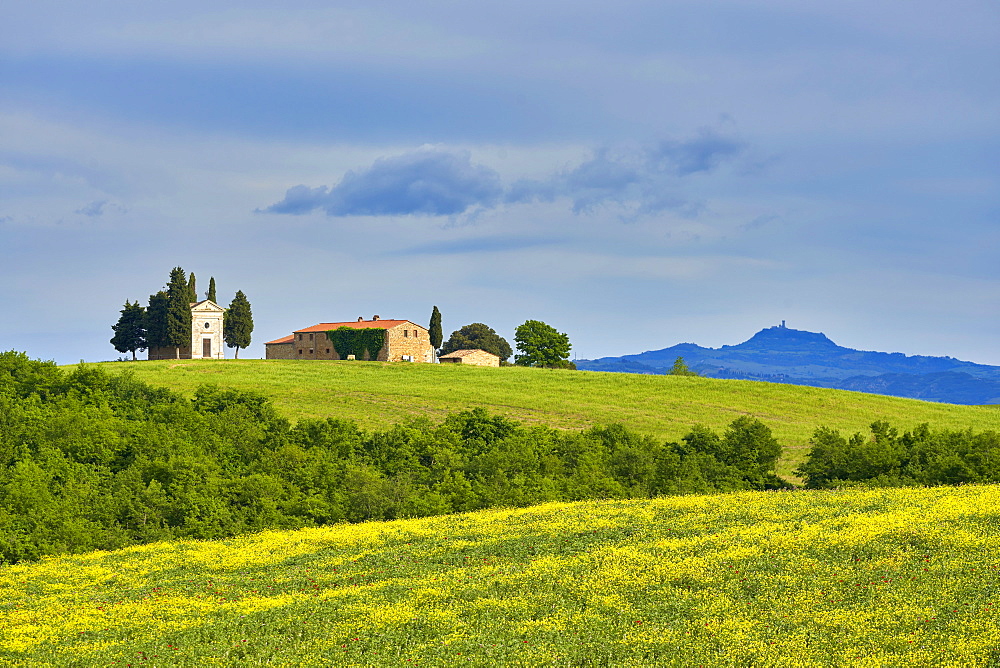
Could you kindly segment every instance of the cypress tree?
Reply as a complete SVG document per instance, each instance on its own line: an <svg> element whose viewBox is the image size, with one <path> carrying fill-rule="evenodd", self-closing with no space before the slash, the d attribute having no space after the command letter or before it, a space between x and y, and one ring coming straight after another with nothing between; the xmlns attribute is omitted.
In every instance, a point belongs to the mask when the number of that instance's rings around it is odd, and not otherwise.
<svg viewBox="0 0 1000 668"><path fill-rule="evenodd" d="M167 346L175 348L175 358L180 360L180 348L191 344L192 332L192 319L189 296L189 287L184 270L176 266L170 273L170 280L167 288L168 302L165 337Z"/></svg>
<svg viewBox="0 0 1000 668"><path fill-rule="evenodd" d="M131 303L127 300L117 323L112 328L116 335L109 341L118 352L131 352L133 361L136 361L136 350L145 350L147 346L145 320L145 309L139 305L138 301Z"/></svg>
<svg viewBox="0 0 1000 668"><path fill-rule="evenodd" d="M194 303L198 302L199 300L197 295L196 280L195 274L193 272L189 274L188 285L189 302Z"/></svg>
<svg viewBox="0 0 1000 668"><path fill-rule="evenodd" d="M216 283L214 277L210 277L209 287L206 295L207 299L217 304L216 287Z"/></svg>
<svg viewBox="0 0 1000 668"><path fill-rule="evenodd" d="M162 290L150 296L145 315L146 343L150 350L167 346L166 331L167 313L169 301L167 293Z"/></svg>
<svg viewBox="0 0 1000 668"><path fill-rule="evenodd" d="M224 340L227 346L235 349L234 358L238 359L238 349L248 347L251 342L251 334L253 330L253 323L251 306L242 290L237 292L225 314L223 327L224 333Z"/></svg>
<svg viewBox="0 0 1000 668"><path fill-rule="evenodd" d="M443 341L443 336L441 320L441 314L436 304L433 309L429 325L429 332L430 342L433 348L436 350L440 349Z"/></svg>

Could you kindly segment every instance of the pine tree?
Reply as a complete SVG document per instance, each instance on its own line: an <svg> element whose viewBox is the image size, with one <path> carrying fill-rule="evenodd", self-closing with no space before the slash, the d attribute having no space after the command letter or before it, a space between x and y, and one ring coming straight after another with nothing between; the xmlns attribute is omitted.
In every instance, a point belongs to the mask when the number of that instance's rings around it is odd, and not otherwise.
<svg viewBox="0 0 1000 668"><path fill-rule="evenodd" d="M668 375L686 376L698 376L699 374L689 369L689 368L682 357L678 356L675 361Z"/></svg>
<svg viewBox="0 0 1000 668"><path fill-rule="evenodd" d="M224 333L224 340L227 346L235 349L234 358L238 359L238 352L240 348L245 348L250 345L253 328L251 306L242 290L237 292L225 314L223 327Z"/></svg>
<svg viewBox="0 0 1000 668"><path fill-rule="evenodd" d="M441 318L441 314L436 304L433 309L429 325L429 332L430 342L433 348L436 350L440 349L443 341L443 336Z"/></svg>
<svg viewBox="0 0 1000 668"><path fill-rule="evenodd" d="M127 300L121 312L120 319L112 328L116 335L109 341L118 352L131 352L134 362L136 359L136 350L143 350L147 348L145 321L145 309L139 305L138 300L133 304Z"/></svg>
<svg viewBox="0 0 1000 668"><path fill-rule="evenodd" d="M189 274L188 285L189 303L195 303L199 301L197 294L196 281L195 275L193 272Z"/></svg>
<svg viewBox="0 0 1000 668"><path fill-rule="evenodd" d="M170 280L167 287L168 303L165 333L166 346L175 347L175 358L180 360L180 348L191 344L192 330L192 319L189 296L189 287L184 270L176 266L170 273Z"/></svg>
<svg viewBox="0 0 1000 668"><path fill-rule="evenodd" d="M209 287L206 295L207 299L217 304L216 287L216 283L214 277L210 277Z"/></svg>
<svg viewBox="0 0 1000 668"><path fill-rule="evenodd" d="M150 350L167 346L166 331L167 314L169 302L168 294L162 290L153 295L150 295L144 323L146 332L146 338L147 346Z"/></svg>

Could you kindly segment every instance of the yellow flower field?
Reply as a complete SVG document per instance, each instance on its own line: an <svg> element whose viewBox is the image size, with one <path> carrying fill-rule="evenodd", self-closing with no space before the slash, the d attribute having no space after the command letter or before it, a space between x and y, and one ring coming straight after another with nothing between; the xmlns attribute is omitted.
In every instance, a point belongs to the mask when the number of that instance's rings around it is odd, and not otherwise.
<svg viewBox="0 0 1000 668"><path fill-rule="evenodd" d="M550 505L430 518L260 534L216 542L163 543L0 568L0 665L110 666L295 665L424 666L1000 666L1000 503L1000 486L950 488L736 494Z"/></svg>

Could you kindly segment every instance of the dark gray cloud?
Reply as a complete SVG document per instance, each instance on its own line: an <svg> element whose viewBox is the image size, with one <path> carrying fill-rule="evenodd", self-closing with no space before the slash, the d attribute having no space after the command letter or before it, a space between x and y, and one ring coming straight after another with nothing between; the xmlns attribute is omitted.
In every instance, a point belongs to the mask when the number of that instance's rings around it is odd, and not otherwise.
<svg viewBox="0 0 1000 668"><path fill-rule="evenodd" d="M267 208L266 212L298 214L320 209L333 216L384 215L422 215L445 216L459 214L477 206L491 207L500 199L502 188L497 172L485 166L472 164L468 153L452 153L434 150L423 150L399 156L379 159L367 170L348 171L337 186L311 188L301 185L288 189L283 200Z"/></svg>
<svg viewBox="0 0 1000 668"><path fill-rule="evenodd" d="M422 150L394 157L382 158L365 170L347 172L336 187L299 185L288 189L284 198L262 211L283 214L303 214L319 209L332 216L385 215L449 216L464 213L472 209L490 209L503 202L510 204L554 201L557 197L570 199L574 213L588 213L605 204L613 203L627 206L640 215L669 209L692 215L699 209L679 192L682 178L693 174L710 172L743 153L745 146L741 140L704 128L695 138L681 141L667 140L638 148L600 148L580 164L543 179L521 179L504 189L497 172L486 166L473 164L468 153L454 153L438 150Z"/></svg>

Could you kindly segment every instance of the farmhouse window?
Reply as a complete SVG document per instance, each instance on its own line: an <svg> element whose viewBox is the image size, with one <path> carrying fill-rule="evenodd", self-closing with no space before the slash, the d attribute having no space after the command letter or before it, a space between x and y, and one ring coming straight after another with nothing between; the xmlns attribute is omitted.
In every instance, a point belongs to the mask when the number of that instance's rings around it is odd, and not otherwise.
<svg viewBox="0 0 1000 668"><path fill-rule="evenodd" d="M404 330L404 337L407 338L409 337L409 330Z"/></svg>
<svg viewBox="0 0 1000 668"><path fill-rule="evenodd" d="M328 348L325 350L326 354L330 354L331 350L331 349Z"/></svg>
<svg viewBox="0 0 1000 668"><path fill-rule="evenodd" d="M298 355L302 356L303 351L302 349L298 349Z"/></svg>
<svg viewBox="0 0 1000 668"><path fill-rule="evenodd" d="M313 333L310 333L309 336L309 340L312 341L314 336Z"/></svg>

